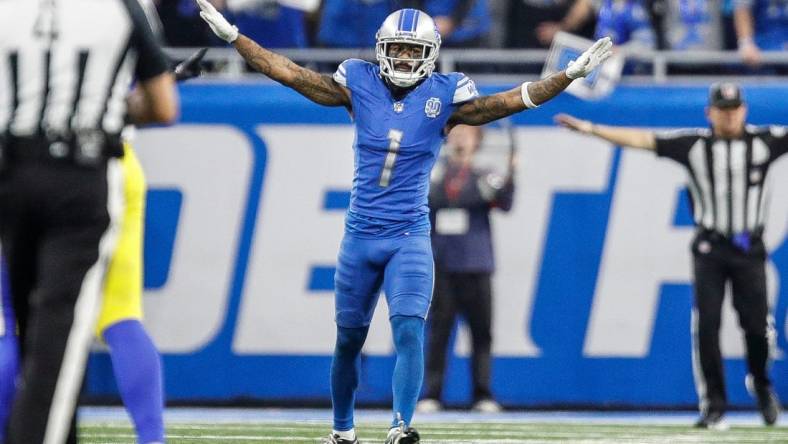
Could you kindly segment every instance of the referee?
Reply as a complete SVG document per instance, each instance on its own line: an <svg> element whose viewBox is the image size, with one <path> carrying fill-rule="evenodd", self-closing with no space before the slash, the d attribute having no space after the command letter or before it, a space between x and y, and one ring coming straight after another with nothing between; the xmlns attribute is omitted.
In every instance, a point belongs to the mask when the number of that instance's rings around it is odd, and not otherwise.
<svg viewBox="0 0 788 444"><path fill-rule="evenodd" d="M780 406L767 373L770 339L774 338L774 330L769 321L765 269L766 252L762 238L767 201L765 179L771 163L788 151L788 136L784 127L756 128L745 124L747 109L738 85L731 83L716 83L710 89L707 116L712 129L695 129L662 134L635 129L598 125L566 115L556 116L557 123L579 132L596 136L621 146L653 150L660 156L677 161L687 169L694 216L697 231L692 247L694 262L694 306L692 315L693 365L701 415L695 427L719 429L727 428L723 418L727 404L719 339L721 311L727 282L732 283L733 303L744 331L749 373L746 379L747 390L756 398L765 423L772 426L778 418Z"/></svg>
<svg viewBox="0 0 788 444"><path fill-rule="evenodd" d="M123 153L119 134L126 120L136 123L172 122L177 114L177 98L168 63L137 0L3 0L0 6L0 241L7 264L20 335L22 358L21 381L12 411L8 433L8 444L56 444L76 441L74 425L75 405L98 310L108 259L112 256L122 209L123 180L119 158ZM126 99L132 78L139 80L137 89Z"/></svg>

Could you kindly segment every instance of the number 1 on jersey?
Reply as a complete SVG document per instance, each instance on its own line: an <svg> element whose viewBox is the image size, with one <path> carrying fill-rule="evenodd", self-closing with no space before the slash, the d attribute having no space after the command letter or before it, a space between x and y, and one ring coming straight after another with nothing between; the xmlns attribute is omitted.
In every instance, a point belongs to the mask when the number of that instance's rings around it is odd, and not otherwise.
<svg viewBox="0 0 788 444"><path fill-rule="evenodd" d="M387 187L390 183L393 168L400 146L403 136L403 132L396 129L390 129L388 134L389 144L388 152L384 164L380 177L379 186L383 187Z"/></svg>

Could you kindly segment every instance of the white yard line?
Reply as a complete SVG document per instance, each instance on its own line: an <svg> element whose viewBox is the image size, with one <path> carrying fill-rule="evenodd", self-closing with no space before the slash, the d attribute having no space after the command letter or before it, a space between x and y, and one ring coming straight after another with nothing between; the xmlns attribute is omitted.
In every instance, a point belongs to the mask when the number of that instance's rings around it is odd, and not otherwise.
<svg viewBox="0 0 788 444"><path fill-rule="evenodd" d="M748 439L740 437L682 436L645 437L633 436L607 436L595 438L568 435L569 442L580 444L619 443L663 444L678 443L684 444L705 443L731 444L742 443L762 443L767 441L755 439ZM302 442L318 442L318 438L302 436L295 436L287 437L268 435L205 435L197 436L174 434L167 434L168 440L174 440L220 442L228 440L243 441ZM441 444L445 443L458 444L484 444L488 443L517 444L545 443L546 435L538 438L522 438L518 439L508 438L459 439L455 438L442 439L436 438L422 440L424 444ZM136 435L130 434L80 433L80 440L112 440L127 439L133 441ZM372 439L364 438L362 442L371 444L384 442L380 439Z"/></svg>
<svg viewBox="0 0 788 444"><path fill-rule="evenodd" d="M493 415L480 414L467 411L448 411L430 415L416 414L414 424L451 423L463 424L498 423L507 423L610 424L632 425L638 424L691 425L697 417L696 412L613 412L519 411L505 412ZM165 418L168 423L249 423L258 424L292 422L331 425L331 411L327 409L289 409L195 408L168 408L165 413ZM121 407L82 407L80 411L80 420L84 423L103 422L127 420L127 415ZM361 409L356 412L357 423L389 422L392 414L385 410L373 410ZM727 415L728 422L732 425L761 425L761 420L757 412L732 412Z"/></svg>

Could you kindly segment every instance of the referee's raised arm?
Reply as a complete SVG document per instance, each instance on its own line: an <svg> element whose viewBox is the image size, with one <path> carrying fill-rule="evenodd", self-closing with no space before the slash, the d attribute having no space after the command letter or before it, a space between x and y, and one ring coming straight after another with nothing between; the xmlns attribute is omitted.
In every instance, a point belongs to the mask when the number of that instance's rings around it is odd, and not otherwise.
<svg viewBox="0 0 788 444"><path fill-rule="evenodd" d="M555 121L562 126L577 132L598 137L621 146L635 148L651 150L655 150L657 146L655 134L652 131L623 127L595 124L591 121L579 119L567 114L560 114L555 117Z"/></svg>

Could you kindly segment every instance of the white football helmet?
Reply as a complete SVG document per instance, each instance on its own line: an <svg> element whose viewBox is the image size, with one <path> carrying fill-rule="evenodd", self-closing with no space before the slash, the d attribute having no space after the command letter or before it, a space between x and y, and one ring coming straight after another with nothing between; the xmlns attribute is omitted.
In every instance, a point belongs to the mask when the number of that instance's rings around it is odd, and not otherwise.
<svg viewBox="0 0 788 444"><path fill-rule="evenodd" d="M401 9L389 15L384 21L376 34L376 57L379 62L381 74L395 85L401 87L410 87L433 73L438 55L441 42L441 38L434 21L427 13L414 9ZM400 58L389 56L388 50L391 43L423 46L421 58ZM409 71L399 71L395 69L395 62L413 62Z"/></svg>

